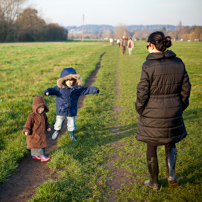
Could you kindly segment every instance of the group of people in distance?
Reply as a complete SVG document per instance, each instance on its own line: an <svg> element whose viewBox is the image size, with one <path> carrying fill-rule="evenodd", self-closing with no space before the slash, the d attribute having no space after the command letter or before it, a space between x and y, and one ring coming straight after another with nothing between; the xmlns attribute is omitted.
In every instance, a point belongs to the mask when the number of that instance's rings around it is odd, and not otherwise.
<svg viewBox="0 0 202 202"><path fill-rule="evenodd" d="M134 47L134 43L131 37L130 37L128 41L128 38L125 36L123 36L122 39L117 39L117 43L119 47L122 47L122 55L125 55L126 49L127 48L128 48L129 54L130 55L132 55L132 51Z"/></svg>
<svg viewBox="0 0 202 202"><path fill-rule="evenodd" d="M191 84L183 61L177 57L175 53L168 49L172 44L171 37L165 36L163 32L156 31L150 34L148 38L146 47L149 53L142 67L140 80L137 86L137 98L135 104L137 113L139 114L138 124L136 134L136 139L147 144L147 149L146 156L150 179L143 183L154 190L159 190L160 186L158 180L159 169L157 155L157 147L161 145L165 145L165 151L168 179L169 186L177 186L179 184L175 176L175 168L177 151L176 144L186 137L187 133L182 116L184 110L188 107L191 88ZM64 68L62 72L57 84L54 88L49 88L44 91L45 96L56 95L56 121L54 127L55 131L52 136L53 141L57 138L63 125L65 119L67 119L67 128L70 133L70 137L73 141L77 141L74 132L76 128L75 121L75 117L77 114L77 103L80 95L93 94L98 94L100 90L96 87L81 87L82 81L80 75L72 68ZM32 107L33 111L29 116L25 125L23 133L27 136L27 148L31 150L31 155L33 159L44 161L48 161L50 157L45 156L46 138L46 131L50 131L51 127L48 122L46 114L49 110L44 100L42 94L34 98ZM125 48L129 41L124 37L120 44L123 49L123 54L125 54ZM131 42L130 47L133 47Z"/></svg>

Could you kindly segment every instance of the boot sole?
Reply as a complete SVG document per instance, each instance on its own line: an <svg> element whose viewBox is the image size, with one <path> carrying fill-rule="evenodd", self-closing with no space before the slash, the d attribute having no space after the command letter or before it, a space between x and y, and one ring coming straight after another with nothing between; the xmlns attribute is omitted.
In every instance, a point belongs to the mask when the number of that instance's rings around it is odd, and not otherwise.
<svg viewBox="0 0 202 202"><path fill-rule="evenodd" d="M32 159L37 160L41 160L41 159L36 157L32 157Z"/></svg>
<svg viewBox="0 0 202 202"><path fill-rule="evenodd" d="M179 183L175 181L168 181L170 187L171 186L179 186Z"/></svg>
<svg viewBox="0 0 202 202"><path fill-rule="evenodd" d="M159 185L154 187L150 185L149 185L147 181L145 181L144 184L145 185L150 188L156 191L157 191L161 188L160 187Z"/></svg>
<svg viewBox="0 0 202 202"><path fill-rule="evenodd" d="M178 181L173 177L172 176L168 177L168 182L169 186L178 186L179 185Z"/></svg>
<svg viewBox="0 0 202 202"><path fill-rule="evenodd" d="M160 188L159 187L155 188L147 185L146 186L156 191L158 191Z"/></svg>
<svg viewBox="0 0 202 202"><path fill-rule="evenodd" d="M41 162L46 162L50 160L50 158L46 160L41 160Z"/></svg>

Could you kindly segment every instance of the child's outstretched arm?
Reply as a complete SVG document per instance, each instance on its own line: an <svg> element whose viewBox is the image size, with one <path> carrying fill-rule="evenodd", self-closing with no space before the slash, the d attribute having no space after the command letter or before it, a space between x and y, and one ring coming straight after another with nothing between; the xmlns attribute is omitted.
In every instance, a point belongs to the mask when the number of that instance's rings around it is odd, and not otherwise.
<svg viewBox="0 0 202 202"><path fill-rule="evenodd" d="M54 95L58 95L59 91L58 89L60 89L56 86L53 88L49 88L45 90L44 89L44 94L45 96Z"/></svg>
<svg viewBox="0 0 202 202"><path fill-rule="evenodd" d="M80 88L81 92L81 95L94 94L99 94L99 89L96 87L91 86L89 87L84 87Z"/></svg>

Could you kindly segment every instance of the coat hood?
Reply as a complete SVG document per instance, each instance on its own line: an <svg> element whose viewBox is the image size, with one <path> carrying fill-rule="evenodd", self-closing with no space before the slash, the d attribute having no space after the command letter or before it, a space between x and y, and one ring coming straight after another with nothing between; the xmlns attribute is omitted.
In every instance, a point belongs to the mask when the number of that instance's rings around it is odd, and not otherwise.
<svg viewBox="0 0 202 202"><path fill-rule="evenodd" d="M69 68L64 68L61 73L60 77L61 78L57 80L57 86L60 88L65 88L64 81L68 80L69 79L75 79L77 84L80 85L82 84L82 80L79 74L77 74L75 70L71 67Z"/></svg>
<svg viewBox="0 0 202 202"><path fill-rule="evenodd" d="M146 60L153 60L167 58L176 57L176 54L170 50L169 50L165 52L151 53L147 56Z"/></svg>
<svg viewBox="0 0 202 202"><path fill-rule="evenodd" d="M35 97L33 101L32 108L33 112L38 114L37 111L37 110L40 106L44 106L44 111L45 113L49 111L49 109L45 102L45 101L42 95L39 95Z"/></svg>

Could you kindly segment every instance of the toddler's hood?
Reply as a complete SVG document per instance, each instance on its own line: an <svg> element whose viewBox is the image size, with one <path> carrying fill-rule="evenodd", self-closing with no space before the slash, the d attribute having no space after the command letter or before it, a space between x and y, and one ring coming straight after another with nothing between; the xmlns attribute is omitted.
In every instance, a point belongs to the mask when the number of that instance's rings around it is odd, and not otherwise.
<svg viewBox="0 0 202 202"><path fill-rule="evenodd" d="M69 68L64 68L61 73L60 77L61 78L57 80L57 84L59 88L65 88L65 84L64 86L63 82L69 79L75 79L77 84L80 85L82 84L82 80L79 74L77 74L75 70L73 70L75 69L71 67Z"/></svg>
<svg viewBox="0 0 202 202"><path fill-rule="evenodd" d="M39 95L35 97L33 101L32 108L33 112L36 113L37 113L37 109L41 106L44 106L44 111L45 113L49 111L49 109L46 103L45 102L45 101L42 95Z"/></svg>

